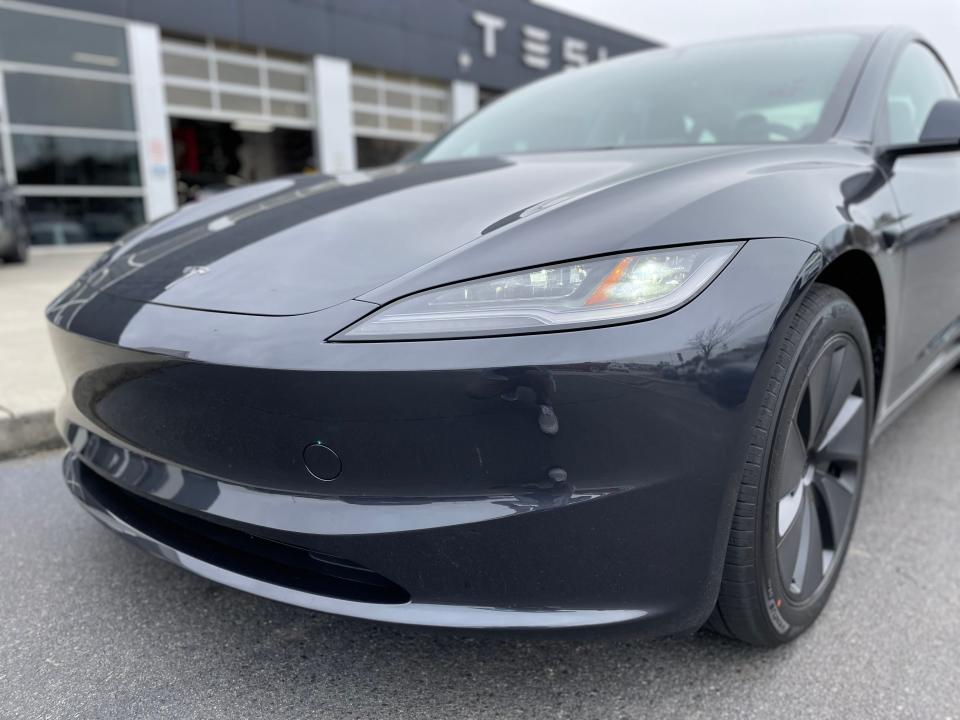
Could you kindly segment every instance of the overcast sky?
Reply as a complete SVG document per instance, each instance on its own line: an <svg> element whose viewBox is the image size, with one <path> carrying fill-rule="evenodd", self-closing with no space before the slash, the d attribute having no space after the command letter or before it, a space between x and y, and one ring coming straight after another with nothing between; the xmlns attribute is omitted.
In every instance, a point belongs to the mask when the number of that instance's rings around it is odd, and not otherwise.
<svg viewBox="0 0 960 720"><path fill-rule="evenodd" d="M716 38L810 27L901 24L911 26L926 36L936 47L950 66L955 78L960 79L960 0L752 0L534 0L539 3L670 44L681 44Z"/></svg>

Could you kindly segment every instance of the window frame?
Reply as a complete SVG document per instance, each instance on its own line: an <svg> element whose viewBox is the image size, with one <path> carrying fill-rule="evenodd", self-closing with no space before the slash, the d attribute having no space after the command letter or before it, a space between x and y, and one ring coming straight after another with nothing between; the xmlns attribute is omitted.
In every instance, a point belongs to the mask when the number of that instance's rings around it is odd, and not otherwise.
<svg viewBox="0 0 960 720"><path fill-rule="evenodd" d="M139 146L136 136L126 140L112 137L88 136L80 137L72 133L47 133L37 132L37 127L27 126L28 132L17 132L17 126L11 126L11 138L14 148L18 184L22 187L49 186L72 187L115 187L142 188L143 182L139 160ZM41 173L41 169L24 167L21 161L26 158L18 156L18 144L22 147L38 137L40 142L52 139L56 145L52 170L56 173L62 173L60 181L39 182L24 177ZM81 173L85 170L81 161L85 158L91 158L95 163L106 164L115 163L109 174L110 182L94 182L92 177L82 177L80 182L62 178L74 172ZM42 167L45 161L49 163L50 159L41 150L32 157ZM127 182L117 182L124 175L128 175ZM70 157L75 163L62 162ZM76 152L82 148L87 152ZM67 150L73 151L73 155L68 154ZM54 177L47 180L58 180Z"/></svg>
<svg viewBox="0 0 960 720"><path fill-rule="evenodd" d="M4 103L6 107L5 119L7 126L75 128L86 130L95 130L110 133L137 133L137 120L133 94L132 76L109 76L97 71L63 72L49 66L26 65L21 63L10 63L0 60L0 70L4 75ZM109 88L122 87L126 92L126 97L129 102L129 108L124 109L125 119L130 119L129 127L98 127L91 125L51 124L37 120L13 119L9 103L11 78L50 80L55 83L77 81L85 83L96 83L105 89Z"/></svg>
<svg viewBox="0 0 960 720"><path fill-rule="evenodd" d="M894 76L907 49L915 45L922 47L928 51L945 75L958 98L960 98L960 92L956 80L940 54L929 42L922 38L914 36L902 43L895 53L893 58L888 67L882 85L882 90L878 98L879 106L876 113L872 131L873 145L880 148L886 147L892 144L889 125L888 95ZM908 145L919 145L918 141Z"/></svg>
<svg viewBox="0 0 960 720"><path fill-rule="evenodd" d="M7 63L20 65L51 68L56 70L100 73L120 77L128 77L132 75L131 56L126 30L127 22L120 18L79 10L48 6L14 0L0 0L0 9L16 13L57 20L64 20L70 23L78 23L115 28L122 36L124 56L116 69L106 69L110 66L99 67L95 64L78 64L74 65L5 59ZM100 53L87 53L96 56Z"/></svg>

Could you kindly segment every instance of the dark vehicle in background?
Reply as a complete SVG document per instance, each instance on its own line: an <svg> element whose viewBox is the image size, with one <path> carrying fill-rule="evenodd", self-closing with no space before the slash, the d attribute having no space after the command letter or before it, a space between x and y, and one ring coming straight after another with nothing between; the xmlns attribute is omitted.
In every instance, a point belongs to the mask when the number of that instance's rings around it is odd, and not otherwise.
<svg viewBox="0 0 960 720"><path fill-rule="evenodd" d="M373 620L448 627L531 629L626 625L654 634L703 627L763 646L788 642L812 624L832 592L853 532L870 440L960 357L960 106L955 84L933 49L908 29L827 31L645 52L546 79L500 99L397 166L334 177L288 178L223 193L134 232L103 256L48 308L52 337L68 390L57 420L70 448L63 467L69 488L94 517L147 551L219 583L303 607Z"/></svg>
<svg viewBox="0 0 960 720"><path fill-rule="evenodd" d="M84 225L63 215L51 214L38 214L33 217L31 224L31 234L34 244L41 245L68 245L88 242L90 238Z"/></svg>
<svg viewBox="0 0 960 720"><path fill-rule="evenodd" d="M14 189L0 179L0 260L7 263L23 263L28 259L30 244L30 230L26 212L22 199L16 194Z"/></svg>
<svg viewBox="0 0 960 720"><path fill-rule="evenodd" d="M177 186L178 201L181 206L191 202L197 202L233 189L240 188L244 184L243 179L233 175L213 174L193 175L182 173L178 175Z"/></svg>

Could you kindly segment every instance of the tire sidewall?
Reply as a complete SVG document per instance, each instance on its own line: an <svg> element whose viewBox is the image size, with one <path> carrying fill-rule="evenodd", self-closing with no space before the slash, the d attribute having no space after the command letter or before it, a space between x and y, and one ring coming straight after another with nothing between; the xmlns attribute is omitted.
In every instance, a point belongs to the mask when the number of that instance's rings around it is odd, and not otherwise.
<svg viewBox="0 0 960 720"><path fill-rule="evenodd" d="M25 238L19 241L14 252L14 261L18 263L26 263L29 257L30 245L29 239Z"/></svg>
<svg viewBox="0 0 960 720"><path fill-rule="evenodd" d="M28 260L30 248L30 242L29 237L16 239L11 248L6 255L0 255L0 261L12 264L17 264L24 263Z"/></svg>
<svg viewBox="0 0 960 720"><path fill-rule="evenodd" d="M873 372L869 339L864 322L853 302L840 291L833 291L829 299L806 327L788 368L764 462L763 485L761 497L762 508L757 517L756 537L759 541L757 550L758 586L772 642L781 643L799 635L813 623L827 602L841 570L850 543L862 493L874 407ZM785 421L792 416L801 400L804 384L814 364L827 345L839 336L845 336L855 344L861 354L867 422L862 459L858 466L857 486L847 533L828 571L826 581L811 598L800 604L792 600L781 580L777 555L777 520L779 499L771 489L786 443Z"/></svg>

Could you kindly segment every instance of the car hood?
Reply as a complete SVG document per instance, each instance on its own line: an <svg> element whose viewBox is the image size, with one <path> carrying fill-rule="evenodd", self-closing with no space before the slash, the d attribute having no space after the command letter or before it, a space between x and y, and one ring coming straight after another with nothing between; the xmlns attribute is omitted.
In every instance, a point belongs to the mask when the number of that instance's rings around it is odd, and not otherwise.
<svg viewBox="0 0 960 720"><path fill-rule="evenodd" d="M277 180L228 192L182 209L120 242L83 279L105 292L136 301L220 312L262 315L294 315L318 311L356 298L379 303L420 287L529 265L666 243L664 237L634 232L668 210L731 180L728 156L750 154L748 148L692 147L522 155L397 166L336 176L309 176ZM671 171L720 163L721 168L711 173L667 178ZM660 190L645 190L637 182L653 178ZM562 210L562 222L537 222ZM664 182L673 188L661 197ZM744 172L741 161L734 172Z"/></svg>

